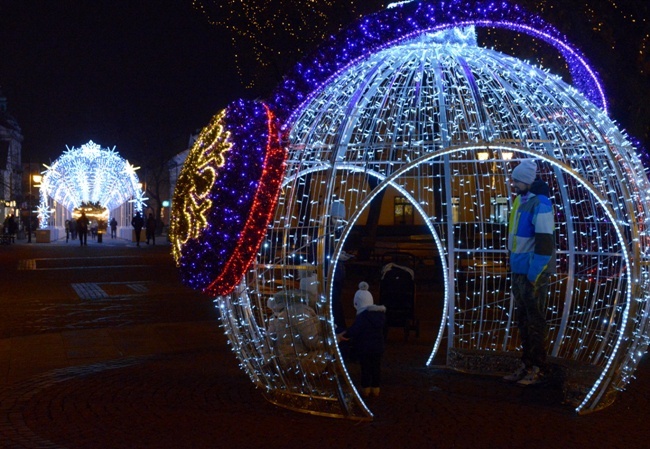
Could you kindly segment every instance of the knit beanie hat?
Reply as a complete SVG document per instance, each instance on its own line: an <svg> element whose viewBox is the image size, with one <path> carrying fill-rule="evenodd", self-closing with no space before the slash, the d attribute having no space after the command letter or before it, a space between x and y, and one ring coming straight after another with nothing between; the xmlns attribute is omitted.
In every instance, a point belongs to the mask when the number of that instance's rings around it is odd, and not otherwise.
<svg viewBox="0 0 650 449"><path fill-rule="evenodd" d="M357 314L361 313L374 303L373 296L368 290L369 286L367 282L362 281L359 285L359 290L355 294L353 303L356 310L357 310Z"/></svg>
<svg viewBox="0 0 650 449"><path fill-rule="evenodd" d="M522 182L529 185L532 184L536 177L537 170L537 166L535 162L531 159L525 159L512 171L512 178L516 181Z"/></svg>

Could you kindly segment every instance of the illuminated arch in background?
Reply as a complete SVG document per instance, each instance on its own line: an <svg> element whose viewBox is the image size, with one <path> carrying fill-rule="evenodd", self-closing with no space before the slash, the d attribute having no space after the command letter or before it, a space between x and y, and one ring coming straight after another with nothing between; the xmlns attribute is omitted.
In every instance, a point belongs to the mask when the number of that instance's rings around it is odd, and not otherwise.
<svg viewBox="0 0 650 449"><path fill-rule="evenodd" d="M243 369L271 402L306 413L371 420L373 415L356 391L336 346L331 309L332 277L348 233L372 198L385 188L395 188L413 203L432 233L445 270L445 322L438 334L429 363L446 331L448 356L455 351L517 351L518 343L510 297L505 225L491 215L490 202L493 197L508 201L510 172L522 158L536 157L542 178L550 184L557 215L559 267L549 294L550 355L592 367L598 373L590 390L574 404L578 412L594 411L610 403L615 392L625 388L647 347L650 280L647 269L650 241L647 224L650 184L635 149L606 113L606 102L598 78L575 49L552 26L506 2L412 2L368 17L325 44L312 61L300 64L277 90L268 105L279 114L286 141L287 153L283 184L255 262L250 266L235 289L216 298L225 330ZM574 88L541 69L494 51L477 47L472 28L478 26L506 28L544 39L562 52L572 72ZM284 333L296 342L292 354L280 353L277 334L271 331L271 309L280 303L285 309L310 304L318 319L315 349L299 347L305 314L288 323ZM298 281L316 271L315 292ZM454 221L454 198L460 198L462 221ZM346 205L346 218L333 213L334 203ZM237 127L246 123L246 116L232 117L228 124ZM205 272L198 263L191 268L199 275ZM368 180L380 180L374 188Z"/></svg>
<svg viewBox="0 0 650 449"><path fill-rule="evenodd" d="M44 228L48 226L50 213L48 198L52 199L71 212L82 205L91 203L98 204L110 211L127 202L133 203L134 210L142 213L145 197L137 176L135 172L139 168L133 166L113 149L102 148L92 140L78 148L69 148L49 167L43 173L40 189L40 203L38 209L39 227Z"/></svg>

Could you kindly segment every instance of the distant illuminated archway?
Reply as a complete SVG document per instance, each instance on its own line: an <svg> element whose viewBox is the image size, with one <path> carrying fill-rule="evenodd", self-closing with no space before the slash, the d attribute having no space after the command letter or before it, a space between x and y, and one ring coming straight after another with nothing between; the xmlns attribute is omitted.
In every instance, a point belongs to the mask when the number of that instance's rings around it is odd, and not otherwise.
<svg viewBox="0 0 650 449"><path fill-rule="evenodd" d="M146 199L135 171L140 167L135 167L122 157L113 149L102 148L92 140L78 148L68 148L58 160L43 173L40 189L40 204L38 208L39 227L44 228L48 226L50 215L50 207L48 203L49 197L71 212L83 205L95 204L102 207L109 211L127 202L132 202L135 211L141 212Z"/></svg>

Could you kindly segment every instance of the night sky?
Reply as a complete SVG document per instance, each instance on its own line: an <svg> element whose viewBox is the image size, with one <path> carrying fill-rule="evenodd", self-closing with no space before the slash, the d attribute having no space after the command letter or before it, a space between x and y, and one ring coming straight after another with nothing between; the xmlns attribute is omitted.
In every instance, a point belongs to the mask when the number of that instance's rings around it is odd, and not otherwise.
<svg viewBox="0 0 650 449"><path fill-rule="evenodd" d="M224 0L0 0L0 87L8 100L8 110L18 121L24 136L22 159L46 163L59 157L67 145L77 147L91 140L105 147L114 148L124 157L137 163L147 154L157 153L171 155L184 149L191 133L207 125L211 117L230 102L239 98L263 98L300 53L321 40L320 32L326 34L340 27L354 15L377 9L382 2L371 0L357 0L318 2L320 10L319 22L303 0L251 0L245 5L260 4L258 19L275 16L256 27L251 27L249 17L238 21L236 8L244 8L240 1ZM650 68L647 52L639 58L640 43L649 27L647 0L596 0L574 3L557 0L520 0L526 6L540 9L546 19L568 35L570 40L589 58L601 75L612 106L610 114L647 148L650 143L650 79L638 68ZM237 32L209 22L220 15L224 23L259 34L258 45L244 39L237 41L239 54L233 48L232 38ZM305 24L294 32L280 34L267 31L295 21ZM252 89L243 87L254 79L263 81ZM270 50L265 54L253 51L261 46ZM628 10L635 14L635 22L630 22Z"/></svg>
<svg viewBox="0 0 650 449"><path fill-rule="evenodd" d="M218 28L210 26L201 14L192 9L191 1L120 1L0 0L0 86L8 100L8 111L17 119L24 135L23 158L45 162L56 159L67 145L77 147L91 140L105 147L114 147L124 157L137 159L140 153L161 148L183 150L192 132L207 125L212 115L234 99L247 95L239 84L233 65L228 37Z"/></svg>

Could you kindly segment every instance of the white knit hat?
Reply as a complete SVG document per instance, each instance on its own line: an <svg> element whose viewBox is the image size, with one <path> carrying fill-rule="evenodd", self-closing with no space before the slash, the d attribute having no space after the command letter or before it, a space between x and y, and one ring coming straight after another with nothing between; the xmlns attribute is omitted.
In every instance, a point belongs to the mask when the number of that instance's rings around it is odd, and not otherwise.
<svg viewBox="0 0 650 449"><path fill-rule="evenodd" d="M512 178L516 181L522 182L529 185L533 183L536 178L537 170L537 166L535 162L531 159L525 159L512 171Z"/></svg>
<svg viewBox="0 0 650 449"><path fill-rule="evenodd" d="M374 300L372 294L368 290L369 286L367 282L361 282L359 285L359 290L355 294L353 302L355 308L358 314L364 311L370 306L374 304Z"/></svg>

